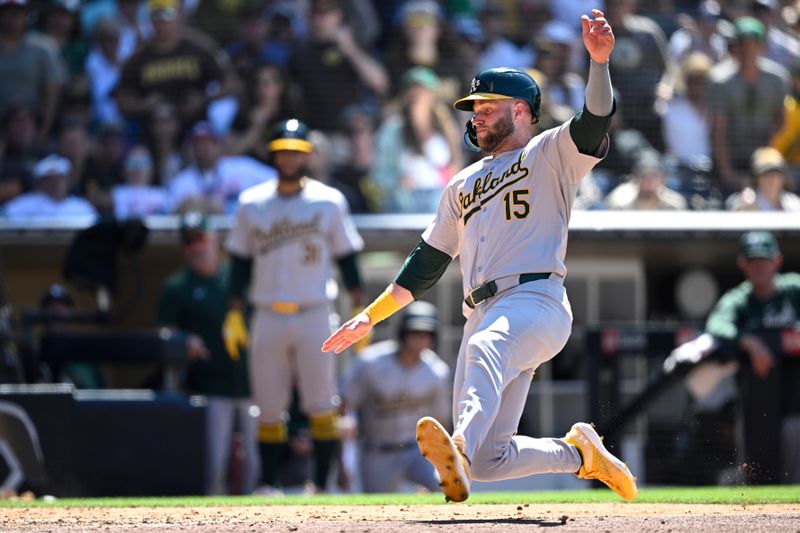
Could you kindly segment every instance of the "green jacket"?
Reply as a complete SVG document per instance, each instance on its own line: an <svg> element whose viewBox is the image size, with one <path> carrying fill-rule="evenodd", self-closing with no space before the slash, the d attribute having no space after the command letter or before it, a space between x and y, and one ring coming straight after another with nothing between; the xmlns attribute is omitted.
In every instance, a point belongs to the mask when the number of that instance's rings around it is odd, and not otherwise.
<svg viewBox="0 0 800 533"><path fill-rule="evenodd" d="M217 275L210 278L203 278L187 269L178 272L169 277L162 287L158 307L158 322L163 325L175 327L187 333L193 333L200 336L211 353L209 360L191 361L187 371L187 387L191 393L237 397L245 397L251 395L247 367L247 352L244 351L238 361L234 361L225 350L222 335L222 327L227 310L227 289L229 274L228 264L224 264Z"/></svg>
<svg viewBox="0 0 800 533"><path fill-rule="evenodd" d="M751 283L746 281L725 293L716 304L706 321L706 332L723 341L730 341L738 345L739 338L745 333L789 328L800 329L800 274L794 273L776 274L775 279L776 292L769 301L760 301L753 296ZM800 358L792 357L784 357L781 371L782 393L784 413L800 413Z"/></svg>

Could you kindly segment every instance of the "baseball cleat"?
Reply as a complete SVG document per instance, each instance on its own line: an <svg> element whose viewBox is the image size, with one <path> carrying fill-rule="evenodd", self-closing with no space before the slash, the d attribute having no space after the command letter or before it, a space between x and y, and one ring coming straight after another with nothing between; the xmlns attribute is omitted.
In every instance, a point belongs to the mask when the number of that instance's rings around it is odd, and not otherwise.
<svg viewBox="0 0 800 533"><path fill-rule="evenodd" d="M591 425L582 422L574 424L569 432L562 440L575 446L579 450L583 463L576 476L583 479L594 479L602 482L625 500L630 501L636 498L638 491L636 484L636 479L625 464L609 452L602 443L602 439Z"/></svg>
<svg viewBox="0 0 800 533"><path fill-rule="evenodd" d="M416 435L419 449L421 453L436 469L440 479L440 485L447 501L461 502L466 500L469 496L470 488L469 465L462 452L463 446L463 438L457 444L440 423L431 417L423 417L417 422Z"/></svg>

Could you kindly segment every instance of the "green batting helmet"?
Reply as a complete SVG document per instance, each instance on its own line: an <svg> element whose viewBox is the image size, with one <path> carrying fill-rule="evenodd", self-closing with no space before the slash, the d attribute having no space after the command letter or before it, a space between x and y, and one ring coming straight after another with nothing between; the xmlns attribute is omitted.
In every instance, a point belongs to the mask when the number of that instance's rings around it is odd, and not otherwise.
<svg viewBox="0 0 800 533"><path fill-rule="evenodd" d="M273 131L268 144L268 148L270 152L288 150L309 153L313 152L313 144L308 140L309 128L302 122L296 119L290 119L277 124Z"/></svg>
<svg viewBox="0 0 800 533"><path fill-rule="evenodd" d="M484 69L474 77L471 83L469 95L457 100L454 104L455 108L464 111L472 111L474 101L518 98L526 101L530 106L535 122L538 118L540 112L541 94L540 89L531 76L522 70L504 67Z"/></svg>

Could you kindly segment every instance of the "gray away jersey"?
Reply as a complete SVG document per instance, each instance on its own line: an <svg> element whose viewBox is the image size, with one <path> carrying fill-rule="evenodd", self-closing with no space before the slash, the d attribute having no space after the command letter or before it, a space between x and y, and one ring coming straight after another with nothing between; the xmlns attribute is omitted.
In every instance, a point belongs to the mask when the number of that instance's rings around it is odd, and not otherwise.
<svg viewBox="0 0 800 533"><path fill-rule="evenodd" d="M420 362L411 368L403 367L395 356L398 347L396 341L383 341L367 348L354 362L344 381L342 393L347 405L358 412L360 436L369 443L375 445L414 443L416 438L416 423L422 416L433 416L445 423L451 419L451 384L449 367L434 351L426 350L422 353Z"/></svg>
<svg viewBox="0 0 800 533"><path fill-rule="evenodd" d="M580 181L601 158L580 153L570 135L569 122L535 136L525 147L495 156L488 156L464 169L451 180L444 192L434 219L423 234L423 240L454 258L460 256L464 295L469 291L491 280L510 275L548 272L566 275L565 260L568 226L571 210Z"/></svg>
<svg viewBox="0 0 800 533"><path fill-rule="evenodd" d="M336 258L360 251L363 247L363 241L353 224L345 198L339 191L315 180L307 179L306 185L298 195L282 196L277 193L277 179L250 188L242 193L235 223L228 235L227 248L230 253L253 260L249 299L255 306L266 306L274 302L290 302L304 304L320 303L335 298L336 288L333 279L332 265Z"/></svg>

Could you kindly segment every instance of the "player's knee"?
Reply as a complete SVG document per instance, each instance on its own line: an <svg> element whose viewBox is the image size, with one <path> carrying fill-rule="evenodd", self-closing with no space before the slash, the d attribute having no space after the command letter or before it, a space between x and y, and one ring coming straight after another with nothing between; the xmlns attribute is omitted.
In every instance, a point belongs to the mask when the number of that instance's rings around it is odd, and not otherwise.
<svg viewBox="0 0 800 533"><path fill-rule="evenodd" d="M288 442L288 428L286 423L282 422L276 423L259 423L259 430L258 434L259 442L267 444L280 444Z"/></svg>
<svg viewBox="0 0 800 533"><path fill-rule="evenodd" d="M313 440L318 440L322 441L329 440L336 440L339 438L338 419L338 415L336 411L330 411L323 413L310 416L310 433Z"/></svg>
<svg viewBox="0 0 800 533"><path fill-rule="evenodd" d="M471 479L478 481L495 481L505 478L501 473L502 467L507 463L509 454L509 448L505 447L490 454L484 453L477 453L473 459L471 465Z"/></svg>

